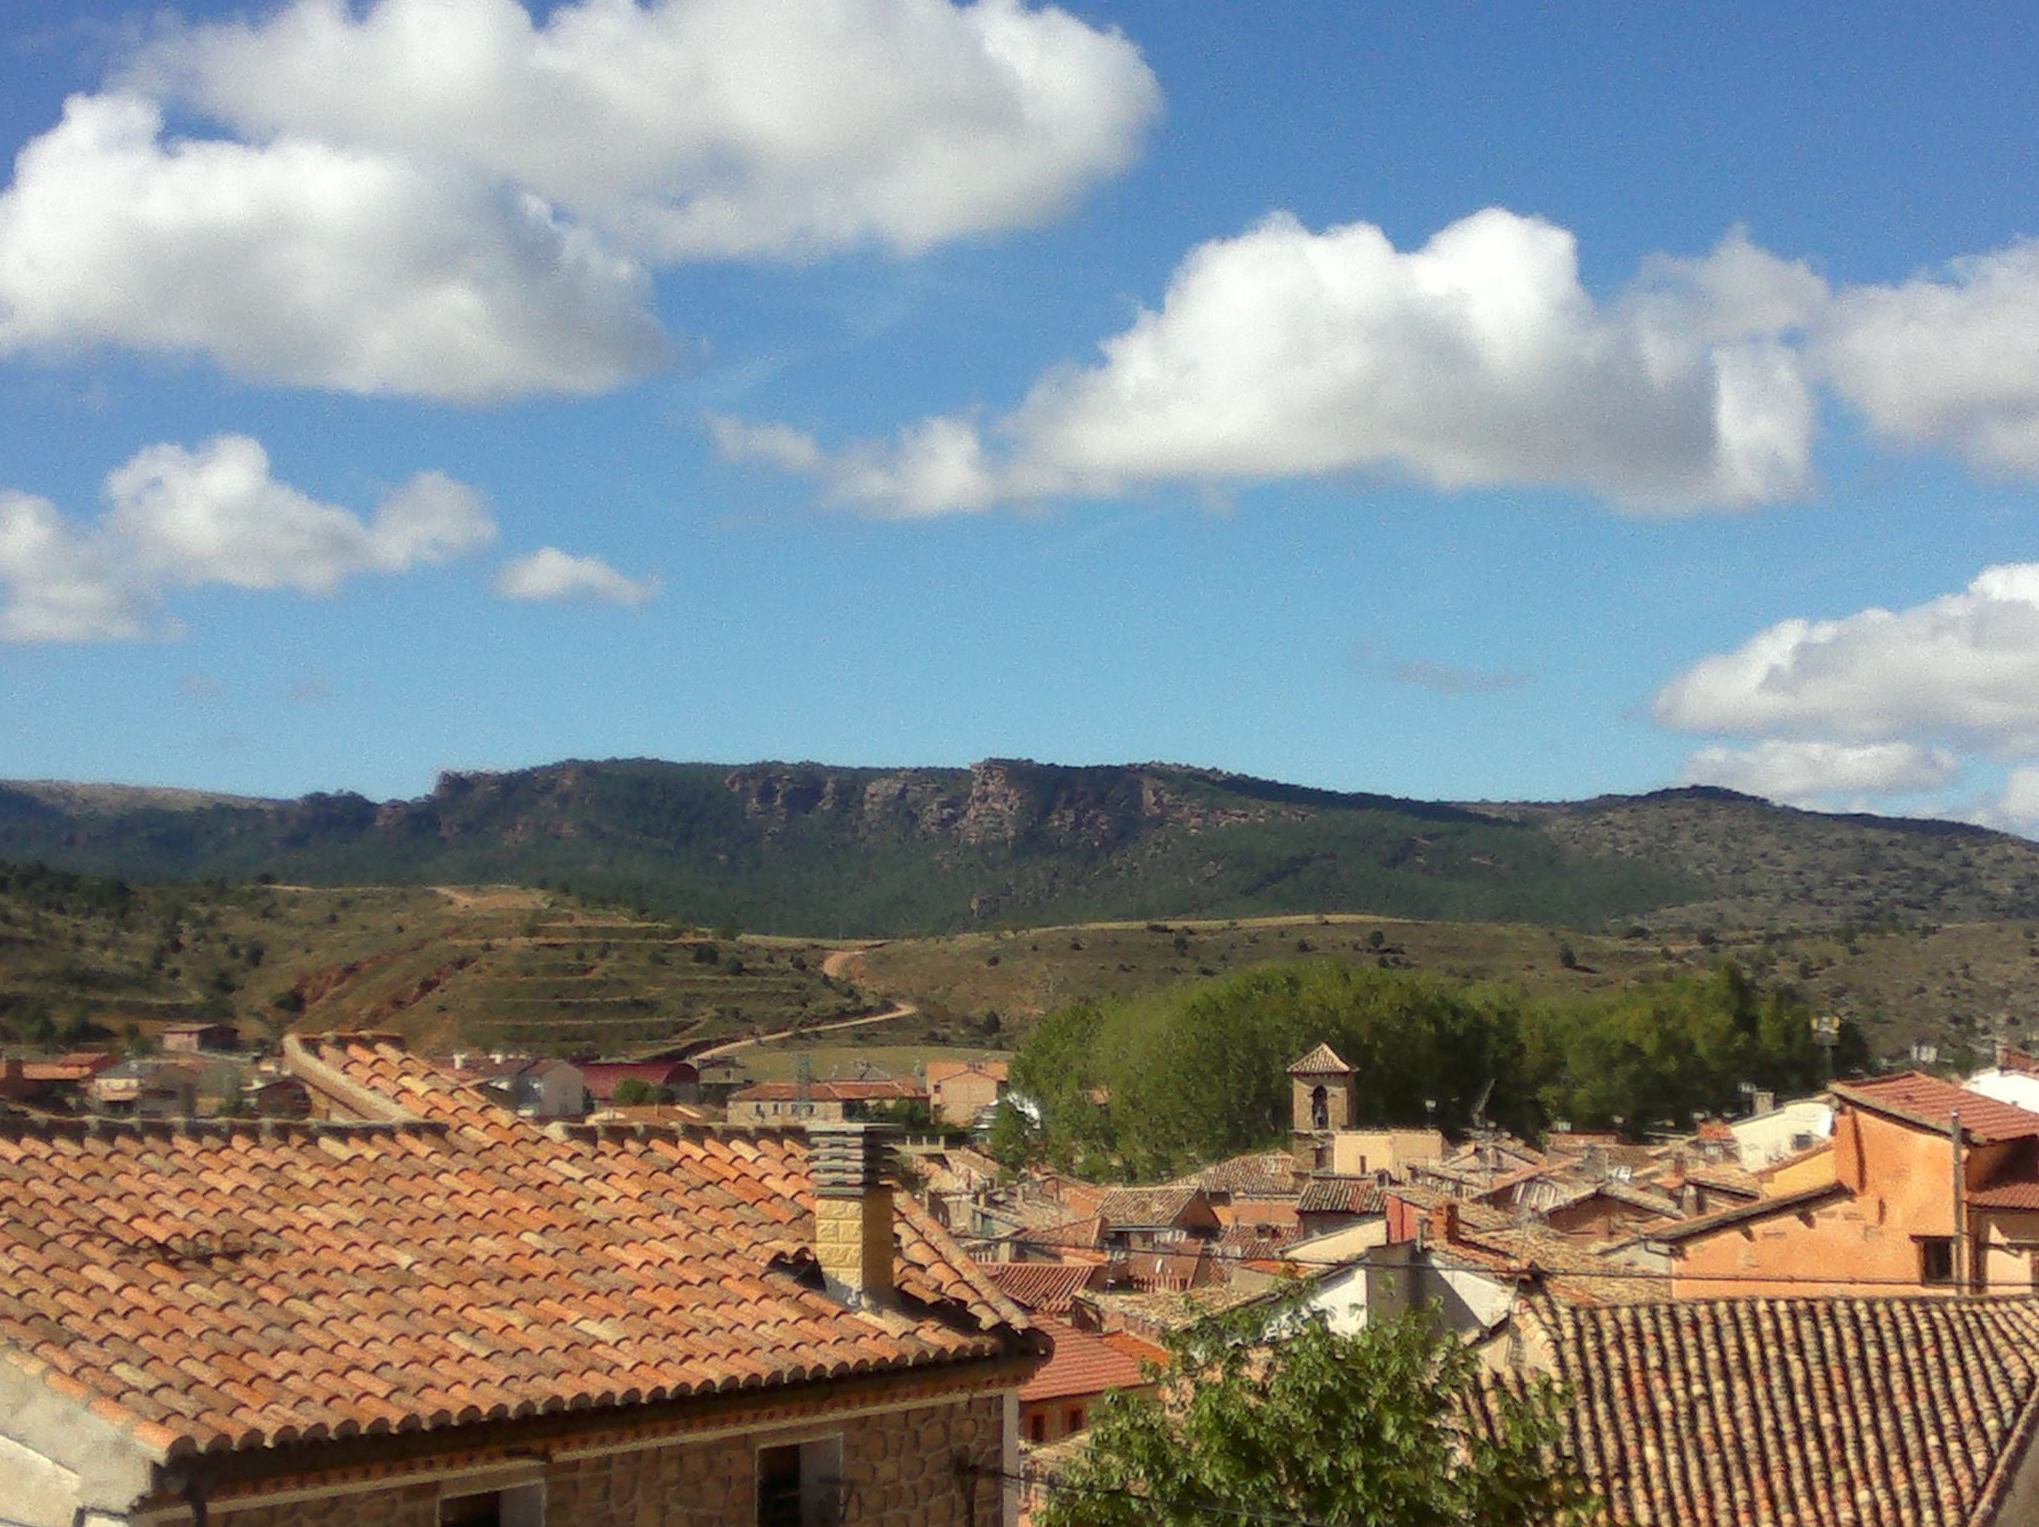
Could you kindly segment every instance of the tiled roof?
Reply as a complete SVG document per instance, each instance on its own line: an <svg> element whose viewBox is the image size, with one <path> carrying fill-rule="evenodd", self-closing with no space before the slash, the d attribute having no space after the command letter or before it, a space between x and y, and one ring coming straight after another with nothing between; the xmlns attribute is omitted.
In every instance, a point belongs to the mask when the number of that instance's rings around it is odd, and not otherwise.
<svg viewBox="0 0 2039 1527"><path fill-rule="evenodd" d="M698 1106L677 1103L620 1106L610 1105L602 1107L588 1116L587 1122L611 1124L706 1124L714 1122L717 1116L712 1111Z"/></svg>
<svg viewBox="0 0 2039 1527"><path fill-rule="evenodd" d="M2027 1051L2005 1044L1999 1044L1996 1049L1995 1063L1998 1070L2039 1076L2039 1057Z"/></svg>
<svg viewBox="0 0 2039 1527"><path fill-rule="evenodd" d="M1648 1228L1634 1237L1652 1242L1676 1242L1700 1238L1724 1229L1751 1223L1783 1213L1793 1213L1816 1206L1832 1198L1849 1196L1849 1189L1837 1182L1827 1182L1792 1192L1737 1205L1699 1217Z"/></svg>
<svg viewBox="0 0 2039 1527"><path fill-rule="evenodd" d="M698 1077L698 1070L689 1063L666 1060L648 1061L593 1061L582 1063L579 1068L587 1091L599 1101L607 1102L612 1099L616 1084L633 1077L649 1086L671 1086L676 1082L685 1083Z"/></svg>
<svg viewBox="0 0 2039 1527"><path fill-rule="evenodd" d="M977 1271L994 1283L1005 1296L1027 1311L1049 1314L1065 1314L1071 1309L1076 1293L1083 1289L1097 1271L1095 1265L1086 1263L1032 1262L988 1263L976 1262Z"/></svg>
<svg viewBox="0 0 2039 1527"><path fill-rule="evenodd" d="M117 1124L107 1121L0 1121L0 1358L116 1423L161 1456L642 1402L856 1372L987 1358L1009 1349L1025 1318L903 1194L897 1202L895 1275L907 1318L855 1314L812 1285L812 1200L803 1135L581 1125L542 1130L375 1036L333 1036L292 1046L291 1062L320 1093L382 1122Z"/></svg>
<svg viewBox="0 0 2039 1527"><path fill-rule="evenodd" d="M1974 1190L1967 1195L1968 1202L1975 1207L2016 1210L2039 1210L2039 1182L2026 1181L1998 1183Z"/></svg>
<svg viewBox="0 0 2039 1527"><path fill-rule="evenodd" d="M1547 1345L1557 1377L1570 1388L1563 1447L1604 1503L1605 1520L1619 1524L1708 1527L1879 1527L1979 1527L1995 1518L2039 1417L2039 1307L2033 1299L1757 1299L1642 1304L1583 1310L1541 1304L1523 1316L1528 1346ZM1492 1427L1491 1387L1470 1409L1476 1428Z"/></svg>
<svg viewBox="0 0 2039 1527"><path fill-rule="evenodd" d="M1219 1253L1228 1257L1243 1254L1270 1254L1302 1238L1302 1231L1295 1223L1281 1224L1263 1222L1259 1223L1235 1223L1226 1227L1212 1244Z"/></svg>
<svg viewBox="0 0 2039 1527"><path fill-rule="evenodd" d="M1296 1195L1294 1157L1289 1151L1263 1151L1243 1154L1219 1162L1176 1180L1173 1186L1201 1187L1208 1193L1227 1193L1236 1197L1292 1199Z"/></svg>
<svg viewBox="0 0 2039 1527"><path fill-rule="evenodd" d="M1098 1215L1032 1230L1024 1238L1030 1242L1051 1247L1082 1248L1094 1248L1102 1245L1106 1223Z"/></svg>
<svg viewBox="0 0 2039 1527"><path fill-rule="evenodd" d="M816 1080L804 1084L797 1082L768 1082L758 1083L731 1094L731 1102L807 1100L845 1102L927 1099L927 1090L918 1083L907 1080L883 1078L850 1080Z"/></svg>
<svg viewBox="0 0 2039 1527"><path fill-rule="evenodd" d="M1098 1215L1111 1227L1171 1227L1203 1197L1197 1187L1162 1186L1141 1188L1117 1188L1108 1193L1099 1205Z"/></svg>
<svg viewBox="0 0 2039 1527"><path fill-rule="evenodd" d="M1461 1225L1468 1229L1511 1229L1515 1222L1512 1215L1491 1205L1473 1200L1463 1200L1451 1192L1442 1189L1415 1184L1394 1184L1382 1189L1384 1201L1389 1198L1397 1199L1415 1208L1426 1210L1443 1203L1457 1203Z"/></svg>
<svg viewBox="0 0 2039 1527"><path fill-rule="evenodd" d="M1179 1329L1202 1319L1265 1296L1263 1289L1231 1283L1208 1283L1186 1290L1144 1290L1092 1292L1086 1295L1086 1303L1094 1305L1108 1318L1117 1319L1133 1329L1158 1333Z"/></svg>
<svg viewBox="0 0 2039 1527"><path fill-rule="evenodd" d="M1106 1277L1108 1285L1121 1286L1129 1282L1136 1288L1159 1291L1188 1290L1214 1280L1215 1270L1206 1250L1200 1248L1192 1252L1158 1251L1133 1252L1110 1264Z"/></svg>
<svg viewBox="0 0 2039 1527"><path fill-rule="evenodd" d="M1036 1323L1054 1345L1049 1358L1018 1391L1021 1403L1096 1395L1112 1390L1138 1386L1144 1382L1141 1359L1120 1344L1046 1316Z"/></svg>
<svg viewBox="0 0 2039 1527"><path fill-rule="evenodd" d="M1325 1175L1310 1178L1305 1184L1297 1203L1299 1214L1329 1214L1376 1215L1383 1212L1383 1191L1373 1177L1341 1177Z"/></svg>
<svg viewBox="0 0 2039 1527"><path fill-rule="evenodd" d="M1006 1082L1009 1076L1009 1063L1005 1061L978 1060L974 1061L928 1061L924 1071L926 1083L932 1087L965 1075L975 1074L996 1082Z"/></svg>
<svg viewBox="0 0 2039 1527"><path fill-rule="evenodd" d="M1352 1068L1327 1044L1321 1043L1287 1068L1290 1076L1339 1075L1349 1074Z"/></svg>
<svg viewBox="0 0 2039 1527"><path fill-rule="evenodd" d="M1684 1171L1686 1181L1714 1192L1747 1198L1761 1197L1761 1182L1753 1174L1736 1164L1725 1162L1694 1162L1685 1164Z"/></svg>
<svg viewBox="0 0 2039 1527"><path fill-rule="evenodd" d="M1833 1084L1830 1090L1837 1098L1930 1128L1946 1132L1952 1112L1958 1109L1964 1134L1976 1143L1992 1143L2039 1135L2039 1114L1998 1101L1945 1080L1915 1071L1863 1081Z"/></svg>

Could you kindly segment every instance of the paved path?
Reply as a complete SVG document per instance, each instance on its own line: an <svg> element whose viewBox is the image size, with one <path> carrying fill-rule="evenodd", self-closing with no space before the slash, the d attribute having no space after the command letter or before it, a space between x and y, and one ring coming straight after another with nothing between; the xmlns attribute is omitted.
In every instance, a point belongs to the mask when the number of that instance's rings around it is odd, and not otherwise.
<svg viewBox="0 0 2039 1527"><path fill-rule="evenodd" d="M762 1043L873 1024L895 1021L918 1014L918 1008L911 1004L900 1004L885 1012L801 1027L792 1028L725 1042L698 1051L690 1058L696 1060L717 1058Z"/></svg>

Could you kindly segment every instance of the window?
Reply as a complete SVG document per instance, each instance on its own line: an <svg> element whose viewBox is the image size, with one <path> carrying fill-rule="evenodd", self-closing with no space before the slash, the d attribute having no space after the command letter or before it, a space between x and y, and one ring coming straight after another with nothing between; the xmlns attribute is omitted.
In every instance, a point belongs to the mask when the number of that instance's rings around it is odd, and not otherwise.
<svg viewBox="0 0 2039 1527"><path fill-rule="evenodd" d="M1067 1416L1067 1430L1073 1433L1083 1429L1086 1422L1086 1412L1082 1406L1070 1407Z"/></svg>
<svg viewBox="0 0 2039 1527"><path fill-rule="evenodd" d="M1919 1239L1920 1269L1920 1282L1931 1285L1951 1283L1954 1278L1954 1253L1952 1237L1927 1237Z"/></svg>
<svg viewBox="0 0 2039 1527"><path fill-rule="evenodd" d="M841 1480L841 1438L835 1437L810 1442L760 1448L757 1457L757 1527L824 1527L838 1521Z"/></svg>
<svg viewBox="0 0 2039 1527"><path fill-rule="evenodd" d="M1047 1427L1046 1417L1044 1413L1037 1412L1029 1418L1029 1440L1037 1444L1045 1443ZM2035 1283L2039 1283L2039 1274L2035 1274Z"/></svg>
<svg viewBox="0 0 2039 1527"><path fill-rule="evenodd" d="M541 1527L544 1520L543 1485L532 1485L447 1496L441 1500L438 1517L439 1527Z"/></svg>

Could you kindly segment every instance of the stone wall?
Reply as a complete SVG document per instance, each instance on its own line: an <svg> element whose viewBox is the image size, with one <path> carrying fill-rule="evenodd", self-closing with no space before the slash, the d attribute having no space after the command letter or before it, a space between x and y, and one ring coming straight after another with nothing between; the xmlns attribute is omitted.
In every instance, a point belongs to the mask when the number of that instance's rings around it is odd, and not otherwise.
<svg viewBox="0 0 2039 1527"><path fill-rule="evenodd" d="M360 1527L436 1527L441 1490L437 1484L411 1484L385 1490L290 1502L273 1506L260 1506L214 1514L211 1519L225 1527Z"/></svg>
<svg viewBox="0 0 2039 1527"><path fill-rule="evenodd" d="M997 1527L1001 1520L1000 1482L964 1471L971 1466L995 1474L1002 1462L1003 1403L996 1394L881 1413L818 1419L782 1432L763 1431L701 1442L553 1460L546 1469L546 1527L700 1527L709 1523L747 1524L755 1520L756 1451L777 1442L842 1437L843 1527ZM218 1512L219 1527L435 1527L439 1485L412 1484L319 1500Z"/></svg>

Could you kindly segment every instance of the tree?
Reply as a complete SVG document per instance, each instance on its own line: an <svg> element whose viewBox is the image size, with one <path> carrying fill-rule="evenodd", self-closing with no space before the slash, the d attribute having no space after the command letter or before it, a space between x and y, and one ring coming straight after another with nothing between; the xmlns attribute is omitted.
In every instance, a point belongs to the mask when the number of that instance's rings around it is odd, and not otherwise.
<svg viewBox="0 0 2039 1527"><path fill-rule="evenodd" d="M671 1102L673 1095L670 1089L662 1085L652 1084L639 1077L627 1076L617 1082L612 1094L612 1105L619 1107L658 1105Z"/></svg>
<svg viewBox="0 0 2039 1527"><path fill-rule="evenodd" d="M986 1144L987 1153L1007 1172L1016 1175L1024 1170L1038 1150L1038 1136L1028 1115L1010 1100L999 1101L994 1112Z"/></svg>
<svg viewBox="0 0 2039 1527"><path fill-rule="evenodd" d="M1038 1518L1043 1527L1237 1527L1242 1520L1279 1520L1367 1527L1554 1527L1588 1521L1592 1503L1580 1478L1553 1461L1560 1432L1561 1394L1547 1379L1491 1394L1488 1426L1469 1428L1463 1399L1480 1380L1479 1358L1419 1311L1345 1335L1288 1301L1202 1321L1172 1337L1157 1396L1110 1395L1097 1408L1087 1448L1059 1473Z"/></svg>

